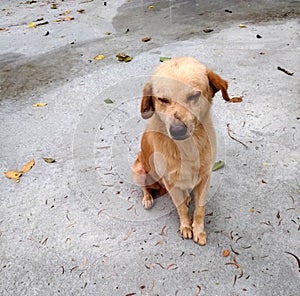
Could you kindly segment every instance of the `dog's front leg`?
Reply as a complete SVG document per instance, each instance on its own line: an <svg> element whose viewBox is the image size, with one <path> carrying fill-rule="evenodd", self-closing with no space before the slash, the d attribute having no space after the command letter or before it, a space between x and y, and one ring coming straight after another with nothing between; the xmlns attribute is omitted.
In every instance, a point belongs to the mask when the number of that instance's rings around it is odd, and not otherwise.
<svg viewBox="0 0 300 296"><path fill-rule="evenodd" d="M209 175L204 175L206 176L203 176L201 181L194 189L195 211L194 210L193 226L192 224L193 230L193 238L195 242L201 245L205 245L206 243L206 233L204 229L205 209L205 205L206 195L209 183Z"/></svg>
<svg viewBox="0 0 300 296"><path fill-rule="evenodd" d="M187 238L191 239L193 237L193 233L191 224L191 220L189 214L187 203L188 198L189 196L187 191L185 189L184 191L178 188L174 187L170 190L168 190L173 202L175 205L177 209L180 221L180 231L183 238Z"/></svg>

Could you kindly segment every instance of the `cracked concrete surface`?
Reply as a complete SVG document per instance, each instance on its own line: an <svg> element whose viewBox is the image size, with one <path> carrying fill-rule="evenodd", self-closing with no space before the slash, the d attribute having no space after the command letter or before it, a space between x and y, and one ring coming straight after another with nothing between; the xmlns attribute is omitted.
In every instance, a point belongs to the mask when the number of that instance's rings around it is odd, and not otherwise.
<svg viewBox="0 0 300 296"><path fill-rule="evenodd" d="M299 157L299 19L300 1L148 1L57 1L58 9L52 9L49 1L37 1L29 5L24 1L1 1L0 42L0 170L0 287L1 295L254 295L298 295L299 269L293 254L299 257ZM161 56L194 56L229 81L229 94L245 97L242 104L226 104L218 93L214 100L213 112L218 138L218 159L225 160L226 166L213 174L206 210L207 245L201 248L191 240L182 240L178 232L179 221L176 210L168 198L158 198L150 211L143 210L141 202L141 191L131 182L129 168L139 147L139 141L145 122L139 116L139 102L143 86L158 63ZM19 169L32 158L36 165L16 183L4 176L4 172ZM134 58L130 63L119 63L114 55L123 51ZM30 29L28 24L42 17L50 23ZM67 9L74 20L55 23ZM235 138L246 144L248 149L228 136L228 122ZM295 73L292 77L278 70L278 66ZM57 162L50 164L44 162L43 157L53 157ZM153 38L148 44L140 41L146 35ZM34 108L32 104L46 102L46 107ZM98 62L92 58L99 54L106 56ZM228 257L223 256L224 249L231 251ZM105 98L110 98L114 103L106 105ZM206 28L214 29L210 34L202 31ZM85 9L85 14L78 13L77 9Z"/></svg>

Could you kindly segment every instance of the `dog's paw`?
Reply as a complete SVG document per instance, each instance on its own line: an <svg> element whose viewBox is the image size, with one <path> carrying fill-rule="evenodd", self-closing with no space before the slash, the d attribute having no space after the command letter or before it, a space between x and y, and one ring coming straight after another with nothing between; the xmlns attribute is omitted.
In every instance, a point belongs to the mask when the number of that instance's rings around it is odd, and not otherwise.
<svg viewBox="0 0 300 296"><path fill-rule="evenodd" d="M194 228L193 233L193 237L194 241L200 245L205 245L206 243L206 233L205 231L199 232L201 231L196 231Z"/></svg>
<svg viewBox="0 0 300 296"><path fill-rule="evenodd" d="M150 209L153 205L154 201L152 196L150 195L146 195L148 196L144 196L142 202L144 208L146 209Z"/></svg>
<svg viewBox="0 0 300 296"><path fill-rule="evenodd" d="M180 230L181 234L184 239L191 239L193 237L193 233L192 228L191 226L186 226L182 225L181 227L180 225Z"/></svg>

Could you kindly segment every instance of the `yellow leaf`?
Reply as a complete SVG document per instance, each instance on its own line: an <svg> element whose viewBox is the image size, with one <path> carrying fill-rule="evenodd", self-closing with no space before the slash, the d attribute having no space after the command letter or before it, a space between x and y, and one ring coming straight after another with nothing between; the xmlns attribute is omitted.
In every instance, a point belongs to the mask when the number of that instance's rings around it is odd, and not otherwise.
<svg viewBox="0 0 300 296"><path fill-rule="evenodd" d="M36 103L38 104L34 104L31 106L36 107L42 107L47 106L47 103Z"/></svg>
<svg viewBox="0 0 300 296"><path fill-rule="evenodd" d="M35 164L34 160L31 160L31 161L25 164L22 168L20 172L21 173L25 173L29 171L34 165Z"/></svg>
<svg viewBox="0 0 300 296"><path fill-rule="evenodd" d="M70 10L66 10L66 11L61 14L63 15L67 15L71 13L71 11Z"/></svg>
<svg viewBox="0 0 300 296"><path fill-rule="evenodd" d="M156 7L152 5L150 5L146 7L149 9L152 9Z"/></svg>
<svg viewBox="0 0 300 296"><path fill-rule="evenodd" d="M94 57L94 60L101 60L105 58L105 56L103 55L98 55Z"/></svg>
<svg viewBox="0 0 300 296"><path fill-rule="evenodd" d="M63 21L70 21L74 19L74 17L70 16L65 18L64 17Z"/></svg>
<svg viewBox="0 0 300 296"><path fill-rule="evenodd" d="M246 28L246 25L242 24L240 24L239 27L242 28Z"/></svg>
<svg viewBox="0 0 300 296"><path fill-rule="evenodd" d="M36 26L37 25L33 22L29 23L29 25L30 28L35 28Z"/></svg>
<svg viewBox="0 0 300 296"><path fill-rule="evenodd" d="M125 62L126 62L126 63L131 61L132 59L133 58L129 56L123 52L119 53L115 56L118 58L118 61Z"/></svg>
<svg viewBox="0 0 300 296"><path fill-rule="evenodd" d="M22 172L12 171L7 171L9 172L5 172L5 176L8 178L13 179L18 179L22 176Z"/></svg>

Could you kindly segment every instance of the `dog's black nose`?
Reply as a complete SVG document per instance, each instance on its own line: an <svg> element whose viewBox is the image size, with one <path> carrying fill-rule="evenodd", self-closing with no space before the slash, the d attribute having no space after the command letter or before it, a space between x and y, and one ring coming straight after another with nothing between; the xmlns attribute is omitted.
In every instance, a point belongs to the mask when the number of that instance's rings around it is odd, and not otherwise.
<svg viewBox="0 0 300 296"><path fill-rule="evenodd" d="M181 140L186 139L188 135L187 134L187 126L183 123L179 123L181 124L172 125L169 130L171 135L173 139L177 140Z"/></svg>

